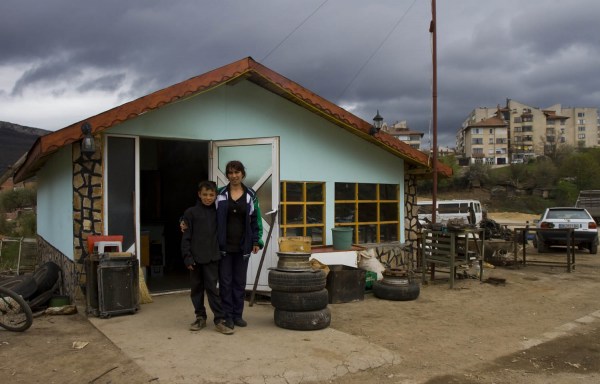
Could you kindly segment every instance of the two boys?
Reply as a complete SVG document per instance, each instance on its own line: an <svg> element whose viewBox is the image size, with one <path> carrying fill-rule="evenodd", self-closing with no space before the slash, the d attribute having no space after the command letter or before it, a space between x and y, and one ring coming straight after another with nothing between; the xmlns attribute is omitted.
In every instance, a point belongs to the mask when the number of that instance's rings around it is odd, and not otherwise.
<svg viewBox="0 0 600 384"><path fill-rule="evenodd" d="M233 334L233 329L226 326L221 301L217 287L219 261L221 257L217 237L217 225L215 201L217 190L216 184L211 181L201 181L198 187L198 200L195 206L188 208L183 215L181 228L183 233L181 246L182 254L186 268L190 271L191 291L190 295L194 308L196 319L190 326L190 330L195 331L202 329L206 326L207 315L204 303L204 292L206 291L209 305L214 315L215 330L226 335Z"/></svg>

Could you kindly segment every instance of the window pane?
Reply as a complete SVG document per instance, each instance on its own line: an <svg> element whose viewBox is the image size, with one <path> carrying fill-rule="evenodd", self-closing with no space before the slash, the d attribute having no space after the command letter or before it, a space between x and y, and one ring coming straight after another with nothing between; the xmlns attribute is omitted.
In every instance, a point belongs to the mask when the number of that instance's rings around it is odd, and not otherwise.
<svg viewBox="0 0 600 384"><path fill-rule="evenodd" d="M399 217L399 211L398 204L396 203L380 203L380 221L398 221Z"/></svg>
<svg viewBox="0 0 600 384"><path fill-rule="evenodd" d="M295 183L287 182L286 185L286 201L292 201L297 202L302 201L302 184L300 183Z"/></svg>
<svg viewBox="0 0 600 384"><path fill-rule="evenodd" d="M354 200L355 198L354 188L355 184L353 183L335 183L335 200Z"/></svg>
<svg viewBox="0 0 600 384"><path fill-rule="evenodd" d="M303 206L301 205L287 205L286 220L285 224L302 224L303 222Z"/></svg>
<svg viewBox="0 0 600 384"><path fill-rule="evenodd" d="M357 228L359 228L358 241L360 243L372 243L377 242L376 234L377 226L377 225L372 224L374 225L362 225Z"/></svg>
<svg viewBox="0 0 600 384"><path fill-rule="evenodd" d="M324 223L323 216L323 205L307 205L306 209L307 213L307 224L311 224Z"/></svg>
<svg viewBox="0 0 600 384"><path fill-rule="evenodd" d="M355 209L353 203L339 203L335 205L335 222L338 223L349 222L353 222L355 217Z"/></svg>
<svg viewBox="0 0 600 384"><path fill-rule="evenodd" d="M380 241L383 242L388 242L399 241L398 234L398 224L386 224L380 226Z"/></svg>
<svg viewBox="0 0 600 384"><path fill-rule="evenodd" d="M431 214L432 212L432 204L425 204L421 205L418 205L418 214Z"/></svg>
<svg viewBox="0 0 600 384"><path fill-rule="evenodd" d="M310 202L322 202L324 201L323 190L323 185L325 184L319 183L308 183L306 184L307 194L307 201Z"/></svg>
<svg viewBox="0 0 600 384"><path fill-rule="evenodd" d="M359 206L359 221L362 222L372 222L377 221L377 204L375 203L360 203Z"/></svg>
<svg viewBox="0 0 600 384"><path fill-rule="evenodd" d="M376 184L368 184L360 183L358 186L358 199L361 200L375 200L377 199L376 190Z"/></svg>
<svg viewBox="0 0 600 384"><path fill-rule="evenodd" d="M308 227L307 230L307 236L310 236L312 240L311 239L311 244L314 245L324 245L323 232L323 227Z"/></svg>
<svg viewBox="0 0 600 384"><path fill-rule="evenodd" d="M398 189L397 185L389 184L381 184L379 188L380 188L380 199L383 200L396 200L398 199L398 195L397 193Z"/></svg>

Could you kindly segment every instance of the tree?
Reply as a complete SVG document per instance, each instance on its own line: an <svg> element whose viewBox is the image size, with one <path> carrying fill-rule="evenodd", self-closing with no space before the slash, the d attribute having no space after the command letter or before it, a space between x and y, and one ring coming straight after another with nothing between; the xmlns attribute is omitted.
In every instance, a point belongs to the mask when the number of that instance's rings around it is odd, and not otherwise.
<svg viewBox="0 0 600 384"><path fill-rule="evenodd" d="M600 174L600 165L596 160L593 154L589 153L576 153L565 160L560 168L560 172L561 176L572 179L574 179L574 183L579 190L594 189L600 189L600 180L597 175Z"/></svg>
<svg viewBox="0 0 600 384"><path fill-rule="evenodd" d="M543 188L547 188L555 186L558 181L559 177L559 170L555 164L551 159L543 157L545 158L539 158L536 162L536 166L531 168L531 175L535 183L536 187Z"/></svg>
<svg viewBox="0 0 600 384"><path fill-rule="evenodd" d="M23 189L8 190L0 192L0 212L11 212L17 209L27 208L36 206L36 189L32 188L21 188Z"/></svg>

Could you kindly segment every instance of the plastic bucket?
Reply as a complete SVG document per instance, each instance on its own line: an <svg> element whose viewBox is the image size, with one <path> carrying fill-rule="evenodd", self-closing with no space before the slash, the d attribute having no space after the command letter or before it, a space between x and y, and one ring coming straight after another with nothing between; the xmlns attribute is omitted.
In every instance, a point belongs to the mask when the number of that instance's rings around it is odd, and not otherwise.
<svg viewBox="0 0 600 384"><path fill-rule="evenodd" d="M347 227L336 227L332 229L332 234L333 250L348 250L352 249L353 228Z"/></svg>

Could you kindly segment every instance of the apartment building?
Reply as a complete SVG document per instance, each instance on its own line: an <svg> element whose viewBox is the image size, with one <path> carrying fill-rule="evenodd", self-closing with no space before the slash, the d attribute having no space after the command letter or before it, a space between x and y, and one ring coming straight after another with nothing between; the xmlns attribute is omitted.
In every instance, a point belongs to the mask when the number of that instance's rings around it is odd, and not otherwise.
<svg viewBox="0 0 600 384"><path fill-rule="evenodd" d="M424 132L413 131L408 127L407 123L404 119L403 121L396 122L390 125L384 124L382 128L383 131L410 145L413 148L419 150L421 149L421 141L424 135Z"/></svg>
<svg viewBox="0 0 600 384"><path fill-rule="evenodd" d="M476 163L483 163L497 165L525 162L529 159L542 155L552 155L562 144L577 148L600 147L600 127L597 108L579 107L569 107L563 108L559 103L544 109L533 107L511 99L507 99L506 106L493 108L481 107L474 109L463 123L457 135L457 152L462 155L461 164L466 165Z"/></svg>
<svg viewBox="0 0 600 384"><path fill-rule="evenodd" d="M491 165L504 165L509 163L509 125L504 119L503 113L498 107L493 116L488 117L490 112L490 108L483 108L477 112L473 112L469 120L465 123L457 142L457 153L462 154L462 158L470 160L466 162L460 161L460 165L467 165L470 163L483 163Z"/></svg>

